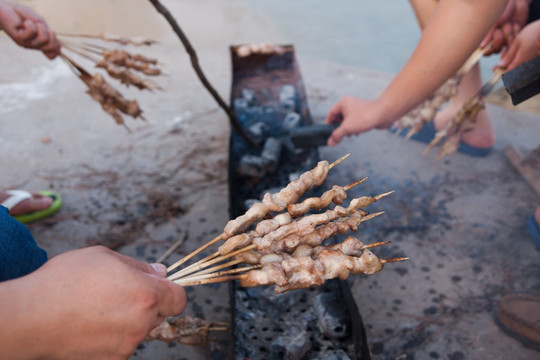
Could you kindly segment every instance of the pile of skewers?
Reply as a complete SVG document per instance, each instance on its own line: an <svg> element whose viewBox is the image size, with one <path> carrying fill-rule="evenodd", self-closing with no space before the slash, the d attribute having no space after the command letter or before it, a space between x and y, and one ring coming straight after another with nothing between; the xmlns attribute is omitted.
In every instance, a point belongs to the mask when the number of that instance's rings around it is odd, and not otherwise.
<svg viewBox="0 0 540 360"><path fill-rule="evenodd" d="M121 93L108 83L103 75L99 73L93 74L76 62L72 56L68 56L67 51L93 63L95 67L103 69L108 76L119 81L126 86L133 86L141 90L162 90L158 85L145 77L162 75L157 60L138 54L133 54L123 49L115 49L103 43L114 43L121 46L131 45L135 46L152 45L156 41L143 39L130 39L104 34L97 35L57 33L61 40L63 50L60 55L70 66L73 71L88 87L87 93L102 106L103 110L114 118L117 124L127 127L122 114L146 120L142 115L142 111L137 101L126 99ZM87 40L93 39L94 43ZM142 77L137 74L146 76Z"/></svg>
<svg viewBox="0 0 540 360"><path fill-rule="evenodd" d="M392 128L399 133L409 128L404 138L409 139L415 134L421 131L424 125L433 120L436 114L441 108L446 103L457 94L460 83L464 75L472 69L486 52L490 49L491 45L490 43L486 47L476 50L469 58L456 74L438 89L434 94L393 124ZM441 142L441 146L437 159L438 160L457 151L463 134L474 129L477 113L485 107L485 100L501 77L503 72L498 68L491 77L471 99L465 103L461 110L448 122L444 128L437 132L434 138L425 150L426 153L437 144Z"/></svg>
<svg viewBox="0 0 540 360"><path fill-rule="evenodd" d="M320 161L315 168L304 173L296 180L274 194L266 193L261 202L256 203L242 215L228 222L221 234L195 251L168 267L169 279L183 286L189 286L235 280L239 280L242 286L249 287L264 285L275 285L275 293L282 293L289 290L322 285L326 280L337 278L344 280L351 274L372 274L381 270L385 263L401 261L409 258L378 259L369 249L389 243L364 244L351 236L341 243L326 246L322 243L334 235L355 231L361 223L382 214L383 212L370 214L362 209L393 192L389 192L376 196L365 196L352 199L347 207L340 206L347 199L347 191L367 179L362 179L346 186L334 186L319 197L308 198L301 202L297 201L308 191L324 182L330 170L345 159L348 155L330 164L326 161ZM180 266L220 240L224 242L216 252L180 270ZM336 204L333 208L322 212L313 212L327 208L332 203Z"/></svg>

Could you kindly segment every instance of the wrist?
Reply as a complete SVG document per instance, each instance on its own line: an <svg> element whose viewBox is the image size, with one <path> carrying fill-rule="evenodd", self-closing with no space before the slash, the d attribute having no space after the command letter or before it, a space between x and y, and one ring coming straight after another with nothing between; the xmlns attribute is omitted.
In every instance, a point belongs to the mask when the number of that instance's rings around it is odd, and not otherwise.
<svg viewBox="0 0 540 360"><path fill-rule="evenodd" d="M377 109L374 115L375 118L378 119L377 123L379 124L376 128L387 128L391 126L394 122L402 116L401 112L397 106L401 101L395 99L388 87L379 97L374 100L375 109Z"/></svg>

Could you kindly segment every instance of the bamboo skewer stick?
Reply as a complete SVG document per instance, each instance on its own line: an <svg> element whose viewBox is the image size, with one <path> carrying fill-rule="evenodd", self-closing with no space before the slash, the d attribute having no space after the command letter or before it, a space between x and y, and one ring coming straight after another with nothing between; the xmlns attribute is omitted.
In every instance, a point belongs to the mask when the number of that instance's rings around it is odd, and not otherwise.
<svg viewBox="0 0 540 360"><path fill-rule="evenodd" d="M227 327L211 327L207 329L210 331L225 331L230 329Z"/></svg>
<svg viewBox="0 0 540 360"><path fill-rule="evenodd" d="M181 279L175 279L174 282L180 285L184 282L189 282L193 281L206 279L210 279L226 275L236 274L242 272L247 272L252 270L261 268L261 265L254 265L233 269L212 273L208 273L206 274L193 276L185 277Z"/></svg>
<svg viewBox="0 0 540 360"><path fill-rule="evenodd" d="M213 259L221 255L219 252L216 252L188 266L181 270L187 270Z"/></svg>
<svg viewBox="0 0 540 360"><path fill-rule="evenodd" d="M380 259L381 263L386 264L384 263L389 263L405 261L411 259L408 257L402 257L400 258L394 258L384 259Z"/></svg>
<svg viewBox="0 0 540 360"><path fill-rule="evenodd" d="M484 55L487 51L491 49L493 42L489 42L484 48L479 48L474 51L470 56L465 63L460 69L457 74L464 74L470 71L478 62Z"/></svg>
<svg viewBox="0 0 540 360"><path fill-rule="evenodd" d="M346 159L352 154L350 153L348 153L335 161L329 165L329 169L331 169L336 166L338 165Z"/></svg>
<svg viewBox="0 0 540 360"><path fill-rule="evenodd" d="M239 275L223 276L217 276L213 278L209 278L195 279L191 280L187 278L178 280L174 280L174 282L180 285L185 286L191 286L207 284L236 280L239 280L247 278L248 274L244 273ZM409 257L403 257L399 258L380 259L381 263L385 264L390 263L399 262L409 260Z"/></svg>
<svg viewBox="0 0 540 360"><path fill-rule="evenodd" d="M180 266L209 247L221 240L224 234L220 234L213 239L209 242L199 248L186 256L167 268L167 272L169 272Z"/></svg>
<svg viewBox="0 0 540 360"><path fill-rule="evenodd" d="M184 277L180 277L183 279L191 279L191 278L196 276L208 274L218 270L220 270L227 267L236 265L243 262L243 260L234 260L227 263L211 268L198 272L190 274L191 275ZM390 243L390 241L383 241L385 242L380 242L369 244L364 245L359 249L362 250L369 249L385 245ZM179 278L174 279L178 281Z"/></svg>
<svg viewBox="0 0 540 360"><path fill-rule="evenodd" d="M86 34L84 33L80 34L64 32L57 32L56 35L61 37L65 37L84 38L96 39L108 42L115 42L124 45L128 45L128 44L136 46L145 45L150 45L158 43L157 41L148 39L133 39L120 37L115 35L111 35L102 33L98 34Z"/></svg>
<svg viewBox="0 0 540 360"><path fill-rule="evenodd" d="M161 263L167 259L178 247L182 245L187 238L188 236L188 232L186 232L182 238L181 238L170 247L156 262L159 263Z"/></svg>
<svg viewBox="0 0 540 360"><path fill-rule="evenodd" d="M242 277L246 278L245 274L241 274L243 275L236 275L226 276L209 279L195 280L188 282L182 282L181 281L183 280L174 280L175 284L176 283L181 282L181 283L182 286L190 286L208 284L227 281L238 280L242 278Z"/></svg>
<svg viewBox="0 0 540 360"><path fill-rule="evenodd" d="M188 276L183 277L181 278L186 278L198 275L202 275L210 273L229 267L240 264L241 263L245 261L241 259L237 259L239 260L233 260L226 263L209 268L208 269L193 273Z"/></svg>
<svg viewBox="0 0 540 360"><path fill-rule="evenodd" d="M174 274L169 276L168 279L172 280L173 279L177 279L186 275L205 268L209 266L230 258L235 256L239 254L256 248L257 247L253 244L225 255L219 256L211 260L199 265L191 267L190 269L184 269Z"/></svg>
<svg viewBox="0 0 540 360"><path fill-rule="evenodd" d="M84 53L82 48L75 45L64 42L62 42L62 46L68 50L73 52L79 55L80 56L85 58L93 62L93 63L97 63L99 60L99 58L93 56L87 53Z"/></svg>
<svg viewBox="0 0 540 360"><path fill-rule="evenodd" d="M368 177L364 177L364 178L350 184L343 187L344 190L347 191L361 183L368 179Z"/></svg>

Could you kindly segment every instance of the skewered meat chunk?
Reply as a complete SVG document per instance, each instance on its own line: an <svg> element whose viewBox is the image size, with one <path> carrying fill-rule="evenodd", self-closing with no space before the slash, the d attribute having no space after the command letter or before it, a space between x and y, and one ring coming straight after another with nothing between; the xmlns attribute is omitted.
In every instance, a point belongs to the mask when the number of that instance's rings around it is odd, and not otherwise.
<svg viewBox="0 0 540 360"><path fill-rule="evenodd" d="M175 341L182 344L195 346L207 344L208 338L208 334L212 324L211 322L201 319L188 316L184 316L182 317L165 319L162 323L148 334L145 341L158 340L170 343Z"/></svg>
<svg viewBox="0 0 540 360"><path fill-rule="evenodd" d="M290 214L286 213L282 213L275 216L274 218L261 221L256 227L255 231L258 236L263 236L271 232L284 225L291 223L292 219Z"/></svg>
<svg viewBox="0 0 540 360"><path fill-rule="evenodd" d="M365 219L364 217L369 214L362 210L358 210L349 217L337 219L333 221L315 228L312 232L303 236L299 234L294 233L280 240L274 242L267 247L257 247L264 253L273 252L277 251L292 252L301 244L308 245L312 247L321 245L322 242L334 235L346 233L351 230L356 231L358 225ZM258 244L254 241L257 246Z"/></svg>
<svg viewBox="0 0 540 360"><path fill-rule="evenodd" d="M356 274L373 274L382 270L383 264L379 258L375 255L367 248L360 257L354 257L354 266L351 273Z"/></svg>
<svg viewBox="0 0 540 360"><path fill-rule="evenodd" d="M251 250L253 251L247 251L239 254L235 256L235 260L242 260L242 262L249 264L256 264L260 263L260 261L263 255L259 252L255 250Z"/></svg>
<svg viewBox="0 0 540 360"><path fill-rule="evenodd" d="M300 203L296 204L289 204L287 208L288 212L292 217L296 217L301 216L305 214L312 209L319 210L328 206L332 202L336 204L340 204L347 198L347 194L344 188L338 185L334 185L331 190L326 191L319 199L315 197L307 199Z"/></svg>
<svg viewBox="0 0 540 360"><path fill-rule="evenodd" d="M222 255L227 254L237 249L239 249L248 245L251 243L252 239L251 233L243 233L234 236L230 238L222 245L218 248L218 252Z"/></svg>
<svg viewBox="0 0 540 360"><path fill-rule="evenodd" d="M279 284L283 285L287 284L287 279L283 270L280 263L271 263L258 270L253 270L246 273L244 277L241 278L240 282L242 286L247 287L259 286L260 285Z"/></svg>
<svg viewBox="0 0 540 360"><path fill-rule="evenodd" d="M329 163L326 161L320 161L315 168L302 174L300 178L290 183L278 193L274 194L265 194L262 203L255 203L244 215L240 216L235 219L228 222L225 227L223 233L223 237L225 240L238 233L246 231L252 224L261 219L270 211L283 211L288 205L296 202L304 193L312 188L316 185L318 186L324 182L329 170Z"/></svg>
<svg viewBox="0 0 540 360"><path fill-rule="evenodd" d="M260 259L260 264L263 266L272 263L280 262L287 259L291 258L291 255L284 253L278 253L280 254L274 253L270 253L272 254L263 255Z"/></svg>
<svg viewBox="0 0 540 360"><path fill-rule="evenodd" d="M125 69L119 67L113 64L103 61L99 61L101 62L96 63L96 67L100 68L104 68L111 77L120 80L121 83L128 86L132 85L140 89L146 89L151 90L161 89L158 85L153 82L139 77L133 73Z"/></svg>
<svg viewBox="0 0 540 360"><path fill-rule="evenodd" d="M276 254L267 255L260 259L265 259L263 266L260 270L251 270L240 278L241 285L245 287L272 284L276 284L275 292L280 293L290 290L320 285L329 279L338 278L343 281L351 274L372 274L381 270L384 263L368 249L364 249L364 244L350 235L343 243L328 246L310 247L306 245L300 246L292 256ZM399 261L404 259L395 259L392 261ZM257 283L261 280L265 283Z"/></svg>
<svg viewBox="0 0 540 360"><path fill-rule="evenodd" d="M323 183L327 176L329 169L329 163L326 161L320 161L315 168L302 174L298 179L290 183L278 193L272 194L267 193L263 198L263 203L266 204L271 211L283 211L290 204L294 203L307 191L313 188L314 185L319 186Z"/></svg>

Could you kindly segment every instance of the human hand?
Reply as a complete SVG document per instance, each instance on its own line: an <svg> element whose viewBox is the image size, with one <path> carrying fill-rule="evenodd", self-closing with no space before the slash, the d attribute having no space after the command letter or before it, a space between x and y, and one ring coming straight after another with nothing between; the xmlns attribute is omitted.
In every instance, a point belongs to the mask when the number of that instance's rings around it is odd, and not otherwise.
<svg viewBox="0 0 540 360"><path fill-rule="evenodd" d="M26 305L23 322L27 322L30 329L24 335L27 341L31 338L33 351L39 351L36 357L50 359L127 359L138 345L152 329L159 325L166 316L176 315L183 311L186 303L186 296L183 288L164 278L166 273L165 267L160 264L151 265L117 253L103 247L94 247L68 252L53 258L35 272L22 279L29 290L20 301Z"/></svg>
<svg viewBox="0 0 540 360"><path fill-rule="evenodd" d="M506 70L511 70L517 66L539 55L540 55L540 19L527 25L518 35L518 36L511 46L502 54L500 61L496 64L495 68L502 68Z"/></svg>
<svg viewBox="0 0 540 360"><path fill-rule="evenodd" d="M49 27L46 22L41 16L31 9L23 5L6 1L0 1L0 29L4 29L9 36L20 46L28 48L41 50L49 59L55 58L60 52L61 47L60 42L53 31Z"/></svg>
<svg viewBox="0 0 540 360"><path fill-rule="evenodd" d="M486 51L485 56L500 52L505 47L509 47L512 43L527 21L529 12L529 0L510 0L507 5L503 13L481 43L480 48L485 48L491 41L491 47Z"/></svg>
<svg viewBox="0 0 540 360"><path fill-rule="evenodd" d="M332 133L328 141L328 146L334 146L340 143L345 136L357 135L363 132L377 128L388 128L393 122L389 119L385 119L379 116L380 113L377 101L370 101L349 96L346 96L333 106L327 115L325 122L327 124L336 123L340 123L339 127Z"/></svg>

